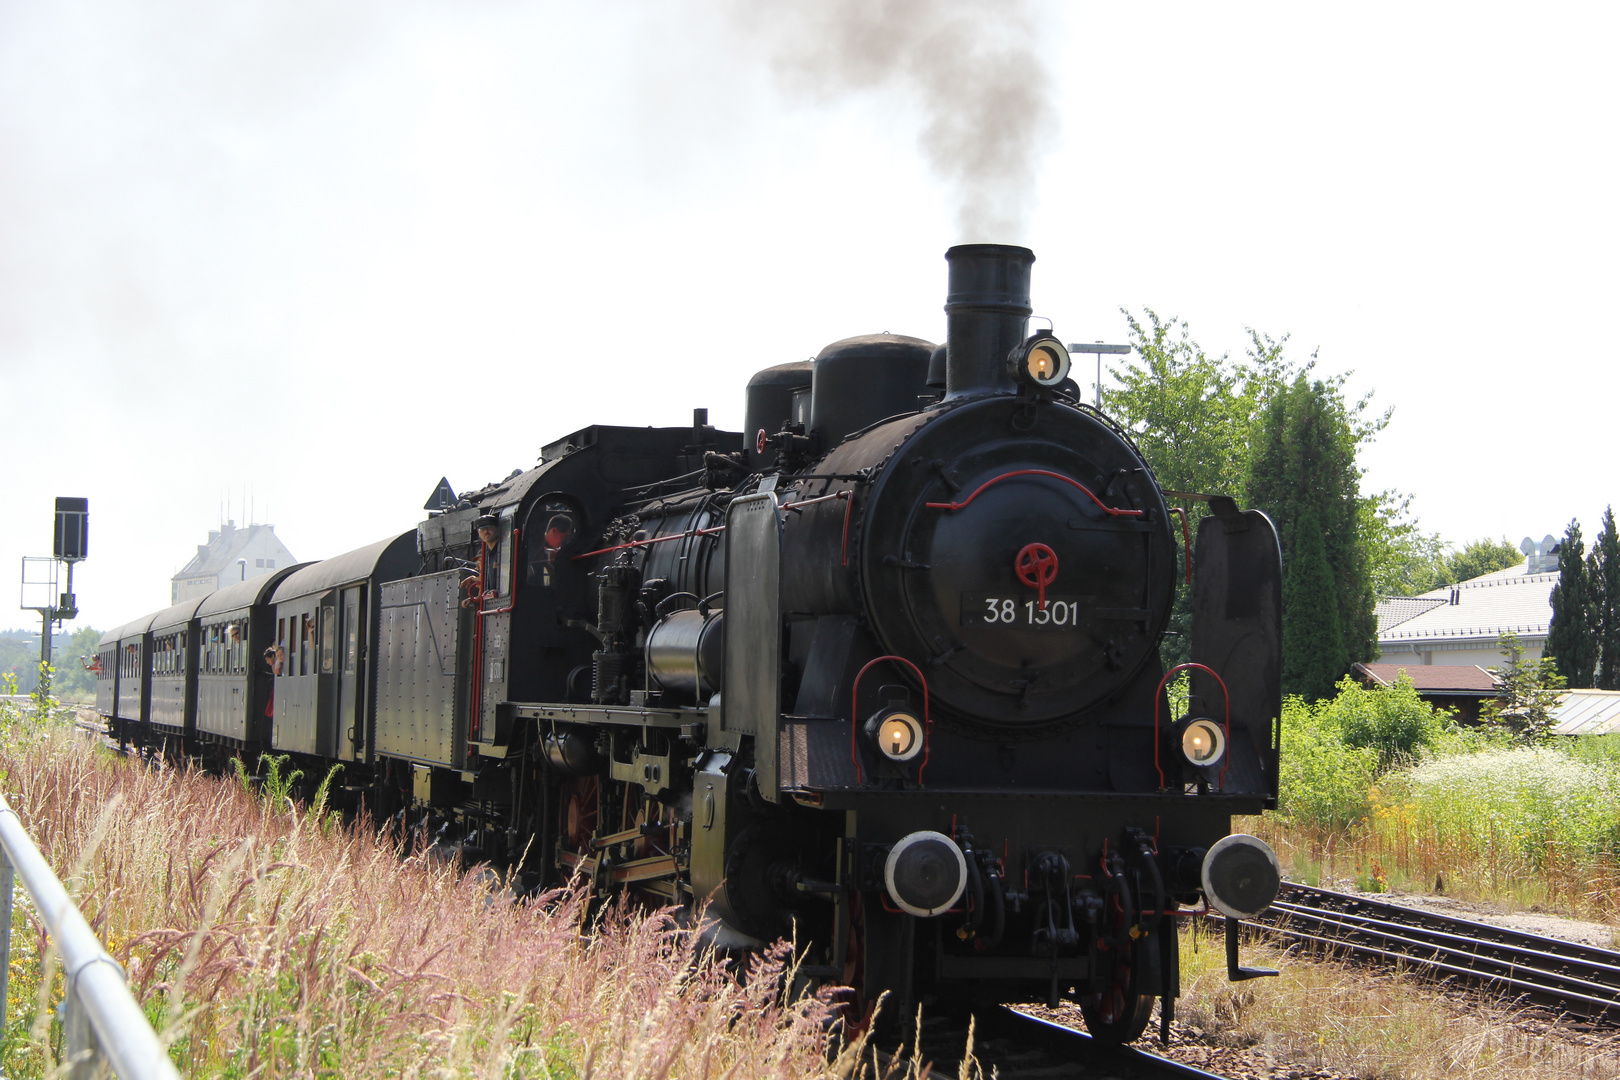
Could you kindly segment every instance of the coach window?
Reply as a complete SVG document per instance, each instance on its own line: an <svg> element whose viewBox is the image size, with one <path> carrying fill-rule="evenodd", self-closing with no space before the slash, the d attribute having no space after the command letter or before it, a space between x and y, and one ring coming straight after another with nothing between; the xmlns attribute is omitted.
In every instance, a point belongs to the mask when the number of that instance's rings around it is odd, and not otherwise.
<svg viewBox="0 0 1620 1080"><path fill-rule="evenodd" d="M301 629L299 646L300 664L300 675L307 675L311 673L312 665L310 656L315 632L313 613L305 613L300 616Z"/></svg>
<svg viewBox="0 0 1620 1080"><path fill-rule="evenodd" d="M321 674L331 674L334 669L335 643L335 608L330 604L323 604L319 610L319 626L320 630L319 661Z"/></svg>

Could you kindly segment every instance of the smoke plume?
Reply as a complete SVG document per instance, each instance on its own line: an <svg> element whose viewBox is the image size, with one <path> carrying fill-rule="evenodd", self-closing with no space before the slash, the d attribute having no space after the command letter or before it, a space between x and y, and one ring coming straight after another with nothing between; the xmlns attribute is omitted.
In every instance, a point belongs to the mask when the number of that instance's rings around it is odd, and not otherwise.
<svg viewBox="0 0 1620 1080"><path fill-rule="evenodd" d="M1055 128L1051 72L1037 42L1031 0L818 0L760 4L740 0L732 9L739 26L765 44L778 81L792 94L827 103L855 94L895 95L921 111L918 146L931 169L951 189L956 206L960 242L1024 240L1034 200L1037 162Z"/></svg>

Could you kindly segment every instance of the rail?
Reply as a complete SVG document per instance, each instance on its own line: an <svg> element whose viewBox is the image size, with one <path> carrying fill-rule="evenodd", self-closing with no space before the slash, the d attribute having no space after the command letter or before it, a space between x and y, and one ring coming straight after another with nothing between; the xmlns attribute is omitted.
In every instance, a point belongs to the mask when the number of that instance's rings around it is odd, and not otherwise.
<svg viewBox="0 0 1620 1080"><path fill-rule="evenodd" d="M122 969L105 949L27 832L17 814L0 795L0 1017L4 1017L9 995L9 964L14 890L20 876L61 958L65 984L63 1010L66 1075L72 1080L88 1080L108 1065L119 1080L178 1080L180 1075L129 989Z"/></svg>
<svg viewBox="0 0 1620 1080"><path fill-rule="evenodd" d="M1260 920L1243 925L1306 944L1336 950L1376 962L1403 964L1414 973L1481 986L1531 1004L1609 1024L1620 1022L1620 952L1511 930L1359 896L1287 883L1280 898Z"/></svg>

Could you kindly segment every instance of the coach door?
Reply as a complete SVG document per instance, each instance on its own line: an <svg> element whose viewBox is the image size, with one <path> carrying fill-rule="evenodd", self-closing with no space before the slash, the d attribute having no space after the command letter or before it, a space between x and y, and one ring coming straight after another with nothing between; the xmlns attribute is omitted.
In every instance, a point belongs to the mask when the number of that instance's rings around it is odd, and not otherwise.
<svg viewBox="0 0 1620 1080"><path fill-rule="evenodd" d="M338 756L340 727L337 721L338 671L338 657L337 592L333 591L321 596L317 610L318 626L317 660L318 684L318 753L332 757Z"/></svg>
<svg viewBox="0 0 1620 1080"><path fill-rule="evenodd" d="M338 756L360 759L364 741L363 680L361 663L365 638L363 584L342 589L339 604L337 698L336 731L338 739Z"/></svg>

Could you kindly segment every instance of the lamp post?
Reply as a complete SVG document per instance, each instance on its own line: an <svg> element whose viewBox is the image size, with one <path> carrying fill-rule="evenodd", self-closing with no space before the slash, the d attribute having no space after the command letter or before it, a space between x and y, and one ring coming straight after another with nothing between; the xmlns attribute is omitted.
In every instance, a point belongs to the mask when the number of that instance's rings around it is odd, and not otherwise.
<svg viewBox="0 0 1620 1080"><path fill-rule="evenodd" d="M1100 388L1101 372L1101 357L1105 354L1119 355L1128 354L1132 351L1132 346L1121 344L1105 344L1099 341L1092 344L1072 343L1067 346L1070 354L1081 353L1096 353L1096 363L1095 404L1097 408L1101 409L1101 392Z"/></svg>
<svg viewBox="0 0 1620 1080"><path fill-rule="evenodd" d="M240 575L239 580L245 582L245 572L246 562L245 558L240 558L237 560L240 570Z"/></svg>

